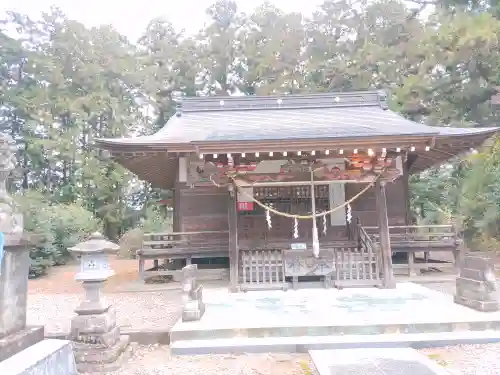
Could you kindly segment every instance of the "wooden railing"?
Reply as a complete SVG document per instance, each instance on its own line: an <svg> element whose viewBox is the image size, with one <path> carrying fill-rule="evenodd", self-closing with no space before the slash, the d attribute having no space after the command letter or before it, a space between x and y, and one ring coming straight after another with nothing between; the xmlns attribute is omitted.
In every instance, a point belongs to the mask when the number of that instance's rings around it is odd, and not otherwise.
<svg viewBox="0 0 500 375"><path fill-rule="evenodd" d="M396 248L403 247L431 248L442 247L452 247L457 246L460 242L460 238L457 231L453 225L410 225L406 226L389 226L389 234L392 246ZM367 234L377 243L380 236L378 227L363 227Z"/></svg>
<svg viewBox="0 0 500 375"><path fill-rule="evenodd" d="M242 291L250 290L269 289L286 289L283 250L279 249L263 249L261 250L240 250L239 254L240 264L240 285Z"/></svg>
<svg viewBox="0 0 500 375"><path fill-rule="evenodd" d="M188 265L193 258L222 257L227 257L229 253L229 240L228 231L202 231L200 232L152 233L148 233L143 236L143 242L141 247L136 253L139 264L139 273L142 280L150 276L169 275L179 271L182 266L177 264L171 260L185 260ZM153 268L145 270L145 263L148 260L154 260ZM164 260L164 264L160 267L159 260Z"/></svg>
<svg viewBox="0 0 500 375"><path fill-rule="evenodd" d="M358 223L358 242L360 251L365 253L371 261L369 269L369 273L366 277L370 280L379 280L381 276L380 269L381 271L380 262L380 250L378 245L373 242L371 238L363 227Z"/></svg>
<svg viewBox="0 0 500 375"><path fill-rule="evenodd" d="M183 258L201 256L207 254L218 253L227 255L229 242L228 237L228 231L202 231L198 232L157 233L148 233L144 235L142 249L136 253L147 256L148 254L152 256L161 254L167 257L176 258L181 257Z"/></svg>
<svg viewBox="0 0 500 375"><path fill-rule="evenodd" d="M407 264L394 264L394 268L395 272L406 269L408 276L416 275L420 271L427 271L431 270L442 271L448 271L452 269L456 266L462 243L461 237L455 226L451 225L419 225L397 226L389 226L389 234L392 253L407 253ZM379 242L380 236L378 227L361 227L376 246ZM452 259L446 256L440 259L430 259L430 252L447 252L453 255ZM416 253L420 252L424 254L424 258L416 259Z"/></svg>

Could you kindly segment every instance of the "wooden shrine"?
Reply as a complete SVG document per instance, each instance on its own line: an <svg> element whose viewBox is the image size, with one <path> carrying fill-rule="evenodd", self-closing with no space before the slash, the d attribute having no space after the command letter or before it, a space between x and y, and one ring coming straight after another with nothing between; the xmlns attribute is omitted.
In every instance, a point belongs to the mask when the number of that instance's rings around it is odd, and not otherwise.
<svg viewBox="0 0 500 375"><path fill-rule="evenodd" d="M286 288L290 281L295 287L302 281L321 281L326 286L339 287L369 285L391 288L394 284L393 252L408 253L408 273L418 272L414 261L416 252L447 251L457 254L461 241L453 225L420 227L413 224L409 208L408 177L479 146L497 131L491 128L456 129L432 127L412 122L389 110L382 92L365 92L257 97L218 97L186 98L179 102L178 111L157 134L137 138L98 140L98 147L109 151L113 159L157 187L174 190L174 233L147 233L142 249L138 252L141 274L178 274L184 265L194 263L214 277L228 271L232 290ZM155 261L153 269L147 273L144 265L149 258Z"/></svg>

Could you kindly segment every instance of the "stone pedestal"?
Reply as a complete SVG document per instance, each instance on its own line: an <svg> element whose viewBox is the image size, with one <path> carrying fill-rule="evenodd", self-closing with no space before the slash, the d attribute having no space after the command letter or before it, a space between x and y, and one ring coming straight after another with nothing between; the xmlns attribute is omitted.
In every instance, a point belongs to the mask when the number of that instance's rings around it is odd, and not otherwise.
<svg viewBox="0 0 500 375"><path fill-rule="evenodd" d="M459 274L456 281L456 293L454 299L456 303L472 308L479 311L487 312L498 311L500 306L497 293L496 278L494 270L494 261L489 255L481 253L470 253L465 255L460 265Z"/></svg>
<svg viewBox="0 0 500 375"><path fill-rule="evenodd" d="M73 342L73 345L77 367L80 372L95 373L104 373L116 370L121 367L124 360L128 359L131 351L129 344L129 336L120 336L120 329L116 323L116 314L115 310L101 295L101 290L105 281L84 281L83 286L85 290L85 298L75 311L79 314L72 319L70 337Z"/></svg>
<svg viewBox="0 0 500 375"><path fill-rule="evenodd" d="M28 275L30 262L29 251L22 239L5 236L4 254L0 268L0 361L4 360L34 344L44 339L44 331L43 327L26 327L27 301Z"/></svg>
<svg viewBox="0 0 500 375"><path fill-rule="evenodd" d="M186 322L189 321L199 321L205 312L205 305L203 301L203 289L202 285L198 285L196 276L197 270L197 265L192 264L182 268L182 274L183 278L182 282L183 294L183 300L182 321Z"/></svg>

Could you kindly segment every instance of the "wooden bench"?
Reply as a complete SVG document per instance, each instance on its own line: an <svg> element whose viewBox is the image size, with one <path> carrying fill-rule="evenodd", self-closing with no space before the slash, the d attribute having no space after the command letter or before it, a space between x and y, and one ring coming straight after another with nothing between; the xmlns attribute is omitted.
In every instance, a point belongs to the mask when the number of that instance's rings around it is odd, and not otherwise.
<svg viewBox="0 0 500 375"><path fill-rule="evenodd" d="M140 279L144 281L148 278L155 276L170 276L181 279L181 270L184 264L189 265L196 259L224 257L229 257L229 244L228 231L205 231L203 232L152 233L145 234L141 249L136 252L139 265L139 273ZM221 271L202 269L198 271L201 276L205 273L211 273L216 274ZM154 264L152 268L146 270L145 264L147 260L153 260ZM158 264L160 260L163 260L163 265Z"/></svg>

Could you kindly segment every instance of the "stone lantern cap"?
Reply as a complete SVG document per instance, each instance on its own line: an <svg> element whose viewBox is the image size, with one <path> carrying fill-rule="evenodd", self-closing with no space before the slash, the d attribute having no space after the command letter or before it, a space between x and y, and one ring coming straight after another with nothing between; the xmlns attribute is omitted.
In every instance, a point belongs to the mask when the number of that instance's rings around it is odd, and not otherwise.
<svg viewBox="0 0 500 375"><path fill-rule="evenodd" d="M68 250L75 253L85 254L106 253L114 253L119 252L120 246L108 240L101 234L97 232L92 234L90 238L86 241L80 243L74 246L69 248Z"/></svg>
<svg viewBox="0 0 500 375"><path fill-rule="evenodd" d="M108 253L116 253L119 249L119 245L109 241L99 233L94 233L88 240L80 243L68 249L71 252L77 253L81 256L80 261L80 271L75 275L75 279L77 280L93 282L101 282L114 275L114 271L110 268L108 260Z"/></svg>

